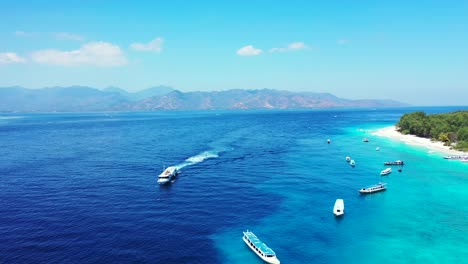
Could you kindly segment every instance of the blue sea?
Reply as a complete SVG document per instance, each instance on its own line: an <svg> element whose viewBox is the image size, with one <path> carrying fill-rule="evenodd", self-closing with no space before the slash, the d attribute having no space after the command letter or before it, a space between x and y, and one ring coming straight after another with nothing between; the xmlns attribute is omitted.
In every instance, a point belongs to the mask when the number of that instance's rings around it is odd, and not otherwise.
<svg viewBox="0 0 468 264"><path fill-rule="evenodd" d="M86 113L0 114L0 263L263 263L242 241L242 231L249 229L275 251L282 263L468 263L468 164L443 159L441 154L372 135L370 131L395 124L403 113L420 110L430 113L450 112L464 107L424 107L420 108L302 111L237 111L110 113ZM166 166L179 166L180 174L171 184L162 186L157 184L157 176ZM406 163L401 172L394 171L388 176L380 176L384 161L401 159ZM359 194L358 189L381 181L387 182L387 191L365 196ZM337 197L345 200L346 215L335 219L332 210ZM344 159L348 155L357 162L353 169ZM370 140L367 144L362 141L365 136Z"/></svg>

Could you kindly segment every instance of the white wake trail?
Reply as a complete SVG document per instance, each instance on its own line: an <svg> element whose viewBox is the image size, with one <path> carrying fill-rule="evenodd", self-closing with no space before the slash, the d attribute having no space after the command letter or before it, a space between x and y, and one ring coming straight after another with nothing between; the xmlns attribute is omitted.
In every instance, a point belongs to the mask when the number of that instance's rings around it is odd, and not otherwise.
<svg viewBox="0 0 468 264"><path fill-rule="evenodd" d="M208 151L205 151L201 153L191 157L188 158L182 163L174 166L179 170L185 167L200 163L208 159L214 158L218 158L219 156L219 152L217 151L212 150Z"/></svg>

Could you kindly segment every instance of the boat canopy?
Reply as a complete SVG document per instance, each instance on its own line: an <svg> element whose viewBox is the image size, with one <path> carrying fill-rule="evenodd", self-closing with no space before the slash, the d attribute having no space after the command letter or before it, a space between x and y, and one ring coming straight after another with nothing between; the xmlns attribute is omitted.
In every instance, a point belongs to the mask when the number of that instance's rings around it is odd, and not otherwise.
<svg viewBox="0 0 468 264"><path fill-rule="evenodd" d="M168 167L158 176L161 177L167 177L175 173L176 171L176 167L174 166L170 166L172 167Z"/></svg>
<svg viewBox="0 0 468 264"><path fill-rule="evenodd" d="M266 255L276 256L274 255L276 255L274 251L265 244L259 240L255 234L253 232L247 231L248 232L243 232L247 239L257 248Z"/></svg>

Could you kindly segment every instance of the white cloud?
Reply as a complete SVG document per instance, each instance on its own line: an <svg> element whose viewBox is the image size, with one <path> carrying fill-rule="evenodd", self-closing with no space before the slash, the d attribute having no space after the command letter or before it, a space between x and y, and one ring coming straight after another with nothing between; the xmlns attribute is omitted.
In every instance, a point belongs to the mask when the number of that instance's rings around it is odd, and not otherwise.
<svg viewBox="0 0 468 264"><path fill-rule="evenodd" d="M120 66L126 64L127 60L123 52L119 46L106 42L91 42L83 45L80 49L68 51L62 51L53 49L41 50L34 52L31 56L32 60L38 63L58 65L69 66L91 65L104 67L109 66Z"/></svg>
<svg viewBox="0 0 468 264"><path fill-rule="evenodd" d="M154 52L158 53L162 51L163 42L164 40L163 39L158 37L154 39L148 43L133 43L129 46L133 49L139 51L147 51Z"/></svg>
<svg viewBox="0 0 468 264"><path fill-rule="evenodd" d="M81 35L64 32L58 32L53 34L55 35L55 38L62 40L69 40L80 41L84 41L85 38L82 36Z"/></svg>
<svg viewBox="0 0 468 264"><path fill-rule="evenodd" d="M30 37L34 36L39 34L36 32L27 32L21 31L17 31L13 33L16 35L14 36L21 37Z"/></svg>
<svg viewBox="0 0 468 264"><path fill-rule="evenodd" d="M263 51L260 49L254 48L252 45L248 45L241 48L237 51L237 54L241 56L253 56L261 54Z"/></svg>
<svg viewBox="0 0 468 264"><path fill-rule="evenodd" d="M337 39L337 44L342 45L348 44L349 42L349 40L347 39L339 39L338 41Z"/></svg>
<svg viewBox="0 0 468 264"><path fill-rule="evenodd" d="M19 56L15 53L11 52L6 52L4 53L0 53L0 64L9 64L18 63L22 63L26 61L25 59Z"/></svg>
<svg viewBox="0 0 468 264"><path fill-rule="evenodd" d="M274 53L275 52L286 52L302 50L306 49L309 47L303 42L293 42L295 43L290 43L289 45L285 47L275 48L270 49L270 52Z"/></svg>

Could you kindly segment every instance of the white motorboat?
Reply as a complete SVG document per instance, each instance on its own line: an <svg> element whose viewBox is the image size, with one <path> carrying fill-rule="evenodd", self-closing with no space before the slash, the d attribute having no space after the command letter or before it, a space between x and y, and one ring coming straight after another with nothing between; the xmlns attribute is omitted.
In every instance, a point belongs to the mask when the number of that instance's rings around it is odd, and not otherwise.
<svg viewBox="0 0 468 264"><path fill-rule="evenodd" d="M158 183L160 184L164 184L169 182L174 178L177 176L178 172L176 167L174 166L170 166L172 167L168 167L159 175L158 179Z"/></svg>
<svg viewBox="0 0 468 264"><path fill-rule="evenodd" d="M354 160L352 160L348 163L353 167L355 167L356 164Z"/></svg>
<svg viewBox="0 0 468 264"><path fill-rule="evenodd" d="M380 172L380 175L383 176L390 174L392 172L391 168L387 168L383 170Z"/></svg>
<svg viewBox="0 0 468 264"><path fill-rule="evenodd" d="M351 159L348 155L346 158L347 163L348 162L352 161L351 160Z"/></svg>
<svg viewBox="0 0 468 264"><path fill-rule="evenodd" d="M344 200L342 199L337 199L334 205L333 212L335 215L336 216L340 216L344 214Z"/></svg>
<svg viewBox="0 0 468 264"><path fill-rule="evenodd" d="M264 261L268 263L275 264L280 264L280 262L276 256L275 252L265 244L257 238L257 237L253 232L246 230L248 231L243 232L243 239L244 241L250 249L254 252Z"/></svg>
<svg viewBox="0 0 468 264"><path fill-rule="evenodd" d="M368 194L383 191L387 190L386 189L385 183L378 183L378 184L363 188L360 190L358 191L362 194Z"/></svg>

